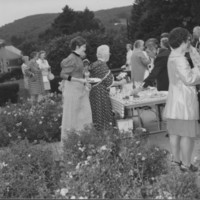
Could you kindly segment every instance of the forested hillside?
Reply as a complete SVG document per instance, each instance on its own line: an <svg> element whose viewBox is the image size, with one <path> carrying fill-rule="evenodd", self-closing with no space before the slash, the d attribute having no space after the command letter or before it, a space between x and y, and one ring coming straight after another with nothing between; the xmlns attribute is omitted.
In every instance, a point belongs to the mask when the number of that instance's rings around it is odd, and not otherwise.
<svg viewBox="0 0 200 200"><path fill-rule="evenodd" d="M38 36L41 33L48 29L54 20L60 13L49 13L47 14L43 14L28 16L24 18L17 20L16 20L12 23L10 23L1 27L0 28L0 38L5 40L9 43L11 39L16 40L16 39L25 38L29 40L35 40ZM126 23L126 19L130 17L131 13L131 10L132 6L125 6L127 7L114 8L105 10L101 10L94 12L96 18L97 18L102 22L106 29L107 28L112 28L116 26L116 23L123 25L127 24Z"/></svg>

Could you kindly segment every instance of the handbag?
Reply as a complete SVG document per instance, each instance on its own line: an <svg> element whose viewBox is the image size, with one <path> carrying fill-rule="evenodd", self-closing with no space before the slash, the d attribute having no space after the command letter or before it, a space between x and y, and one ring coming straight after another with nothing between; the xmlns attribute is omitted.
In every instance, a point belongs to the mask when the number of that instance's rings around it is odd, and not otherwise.
<svg viewBox="0 0 200 200"><path fill-rule="evenodd" d="M55 77L53 73L49 72L47 77L48 77L49 80L53 80Z"/></svg>

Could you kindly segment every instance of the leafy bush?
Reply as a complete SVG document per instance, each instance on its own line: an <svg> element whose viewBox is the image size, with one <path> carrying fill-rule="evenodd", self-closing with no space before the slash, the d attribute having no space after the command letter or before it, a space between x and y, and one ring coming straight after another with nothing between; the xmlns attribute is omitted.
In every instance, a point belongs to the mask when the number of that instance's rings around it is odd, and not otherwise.
<svg viewBox="0 0 200 200"><path fill-rule="evenodd" d="M35 146L30 144L25 140L18 143L12 144L9 149L1 151L0 162L0 194L1 198L48 198L52 197L52 192L59 186L55 185L59 182L56 179L56 167L53 161L52 152L49 150L43 148L44 144L39 145Z"/></svg>
<svg viewBox="0 0 200 200"><path fill-rule="evenodd" d="M44 142L34 145L26 140L14 143L7 148L3 148L0 152L0 196L4 198L67 198L72 199L76 198L81 199L91 198L128 199L141 198L164 199L186 198L191 199L199 199L200 195L197 174L191 173L182 173L174 167L169 167L168 152L155 146L149 146L147 143L147 134L140 129L135 130L134 135L130 132L119 133L116 129L103 132L98 132L90 127L86 127L85 130L78 132L71 131L68 136L67 140L64 144L64 167L62 171L54 161L53 153L49 146ZM0 131L6 131L0 127ZM58 173L63 172L61 177Z"/></svg>
<svg viewBox="0 0 200 200"><path fill-rule="evenodd" d="M122 135L116 130L112 130L105 132L97 132L93 129L86 128L86 130L78 134L73 132L69 135L65 145L64 156L66 172L66 177L63 181L64 187L68 189L67 197L73 196L77 197L98 198L110 198L114 199L119 198L141 198L143 186L149 183L153 184L153 180L157 177L168 172L167 158L168 152L157 147L149 147L146 143L145 139L138 140L138 137L133 136L129 137Z"/></svg>
<svg viewBox="0 0 200 200"><path fill-rule="evenodd" d="M27 138L31 143L38 140L42 140L50 142L57 141L60 139L60 130L62 114L61 99L61 95L53 94L48 95L43 101L33 106L27 101L16 104L9 104L5 107L3 109L1 113L0 119L1 125L1 129L5 131L0 132L0 136L1 140L0 146L4 146L8 145L11 141L19 139L23 139Z"/></svg>
<svg viewBox="0 0 200 200"><path fill-rule="evenodd" d="M19 84L15 83L2 83L4 84L0 84L0 106L4 105L7 101L11 101L12 103L16 103L18 100Z"/></svg>
<svg viewBox="0 0 200 200"><path fill-rule="evenodd" d="M23 77L21 69L15 69L10 72L1 73L0 76L0 83L2 83L6 81L12 80L13 79L18 80Z"/></svg>
<svg viewBox="0 0 200 200"><path fill-rule="evenodd" d="M58 88L59 86L59 82L61 82L62 78L61 80L60 76L55 76L55 78L54 79L50 81L51 88L51 92L61 93Z"/></svg>
<svg viewBox="0 0 200 200"><path fill-rule="evenodd" d="M60 74L61 69L60 65L61 61L69 55L71 51L69 47L70 40L78 35L84 37L87 41L87 51L86 49L87 58L92 62L96 61L96 53L97 47L103 44L106 44L110 46L111 55L110 59L108 63L109 67L112 69L120 68L125 62L126 58L126 49L125 47L127 42L126 35L125 31L121 31L120 33L115 31L111 31L107 33L106 32L98 31L92 31L88 32L84 31L86 32L80 32L69 35L60 36L53 39L49 43L45 45L45 49L47 52L47 57L50 64L52 68L52 72L56 75Z"/></svg>

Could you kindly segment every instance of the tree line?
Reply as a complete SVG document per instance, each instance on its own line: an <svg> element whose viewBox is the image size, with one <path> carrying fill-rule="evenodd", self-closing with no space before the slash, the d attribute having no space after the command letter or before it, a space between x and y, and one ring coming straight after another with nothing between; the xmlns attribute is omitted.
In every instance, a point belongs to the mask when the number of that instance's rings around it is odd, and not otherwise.
<svg viewBox="0 0 200 200"><path fill-rule="evenodd" d="M107 31L100 20L96 19L93 12L86 8L84 11L75 11L67 5L63 8L63 12L57 16L49 29L39 35L37 41L24 41L21 37L13 36L11 40L13 44L24 52L24 54L29 55L34 50L39 50L43 49L47 51L48 59L52 67L53 73L58 74L60 73L60 61L70 53L69 44L70 40L77 35L83 36L88 41L87 50L87 58L91 60L92 63L96 58L96 48L102 44L108 44L111 49L111 57L109 63L108 62L110 68L120 68L125 62L125 57L126 53L125 44L129 42L132 43L137 39L141 39L145 40L153 37L159 39L160 34L163 32L168 32L175 27L179 26L184 27L191 31L193 27L200 24L200 0L137 0L133 1L130 19L127 19L127 26L121 26L121 28Z"/></svg>

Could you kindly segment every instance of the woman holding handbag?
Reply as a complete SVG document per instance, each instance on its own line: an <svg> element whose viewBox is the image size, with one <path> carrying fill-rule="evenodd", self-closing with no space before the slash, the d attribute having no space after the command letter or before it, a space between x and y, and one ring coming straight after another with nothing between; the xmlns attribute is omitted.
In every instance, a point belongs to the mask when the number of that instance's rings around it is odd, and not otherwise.
<svg viewBox="0 0 200 200"><path fill-rule="evenodd" d="M48 92L49 91L51 90L50 81L51 80L55 79L54 78L54 76L51 72L51 68L47 60L46 59L46 52L44 51L40 51L39 54L39 59L37 61L38 65L39 63L39 67L41 70L43 79L44 89L44 90Z"/></svg>

